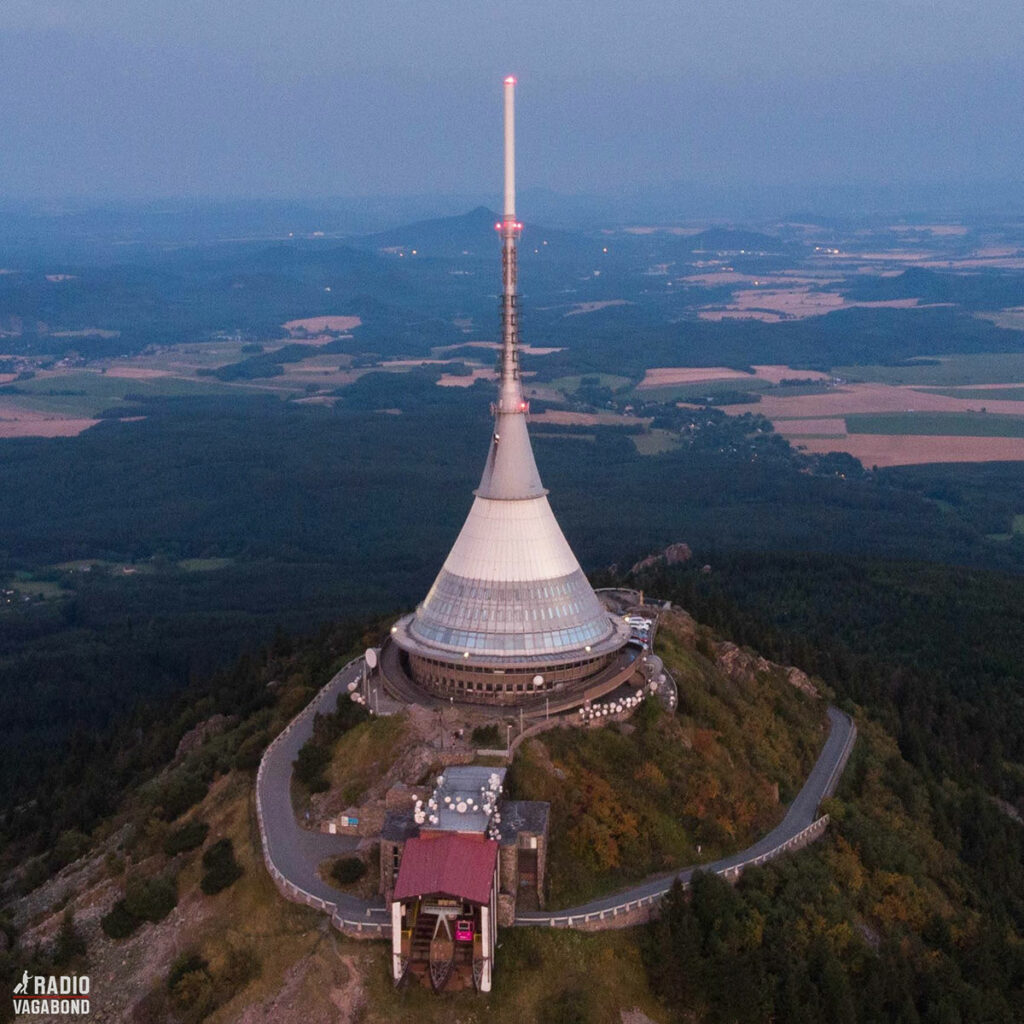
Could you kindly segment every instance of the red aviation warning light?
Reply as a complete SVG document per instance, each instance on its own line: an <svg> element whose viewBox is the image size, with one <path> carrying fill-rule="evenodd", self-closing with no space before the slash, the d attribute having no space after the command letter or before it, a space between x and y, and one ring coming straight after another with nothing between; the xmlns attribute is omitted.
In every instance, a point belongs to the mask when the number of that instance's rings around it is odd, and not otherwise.
<svg viewBox="0 0 1024 1024"><path fill-rule="evenodd" d="M514 85L518 82L515 76L509 75L504 79L504 83L510 85Z"/></svg>

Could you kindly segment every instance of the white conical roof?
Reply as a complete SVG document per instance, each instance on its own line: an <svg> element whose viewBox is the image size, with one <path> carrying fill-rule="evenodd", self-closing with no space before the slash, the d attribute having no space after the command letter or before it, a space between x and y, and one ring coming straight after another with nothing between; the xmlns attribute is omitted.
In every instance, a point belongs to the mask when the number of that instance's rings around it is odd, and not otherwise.
<svg viewBox="0 0 1024 1024"><path fill-rule="evenodd" d="M614 634L615 626L591 588L555 518L539 478L526 428L525 413L500 414L480 486L462 529L435 582L408 625L408 633L423 644L459 654L493 655L565 653L595 645Z"/></svg>

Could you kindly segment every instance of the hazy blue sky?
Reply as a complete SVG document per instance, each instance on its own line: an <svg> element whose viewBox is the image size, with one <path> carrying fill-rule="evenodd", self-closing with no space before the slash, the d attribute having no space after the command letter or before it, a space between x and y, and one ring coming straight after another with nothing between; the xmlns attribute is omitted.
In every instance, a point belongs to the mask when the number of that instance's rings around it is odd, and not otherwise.
<svg viewBox="0 0 1024 1024"><path fill-rule="evenodd" d="M433 192L498 193L501 77L510 70L519 76L520 182L570 192L604 192L672 181L810 183L900 180L1017 179L1024 161L1021 114L1024 109L1024 4L1019 0L722 0L538 2L395 0L0 0L0 196L121 195L295 196Z"/></svg>

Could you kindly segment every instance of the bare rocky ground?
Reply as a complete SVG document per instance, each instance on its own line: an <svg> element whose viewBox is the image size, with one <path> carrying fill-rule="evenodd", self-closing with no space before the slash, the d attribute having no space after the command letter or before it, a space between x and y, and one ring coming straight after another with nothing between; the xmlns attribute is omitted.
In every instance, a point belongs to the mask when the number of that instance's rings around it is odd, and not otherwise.
<svg viewBox="0 0 1024 1024"><path fill-rule="evenodd" d="M469 763L475 758L477 745L471 739L472 730L477 725L490 723L493 719L462 709L446 708L439 711L412 704L402 712L407 725L407 734L396 757L386 751L382 752L380 772L354 805L346 801L343 791L337 786L310 799L311 819L314 827L348 813L360 818L360 825L353 833L358 835L377 836L387 810L392 809L404 798L407 807L413 796L425 797L428 793L434 769L448 765ZM417 782L425 779L429 781L418 787Z"/></svg>
<svg viewBox="0 0 1024 1024"><path fill-rule="evenodd" d="M165 993L168 973L176 958L186 951L198 951L213 964L229 947L250 949L260 963L259 975L203 1020L215 1024L242 1021L252 1024L347 1024L358 1019L366 1002L364 977L380 951L378 946L339 951L339 941L325 917L281 900L265 871L252 816L250 778L236 773L215 782L203 804L191 814L210 823L210 837L231 836L244 876L230 888L212 898L199 890L199 851L170 860L161 854L134 861L121 849L127 830L119 830L37 889L7 906L19 930L19 945L26 949L51 947L68 908L74 914L74 927L87 944L86 957L65 970L89 975L92 987L90 1019L111 1024L185 1020L169 1006ZM144 923L127 939L112 940L102 931L101 919L123 895L127 874L177 873L179 897L177 906L159 923ZM33 1020L67 1021L67 1017L35 1016Z"/></svg>

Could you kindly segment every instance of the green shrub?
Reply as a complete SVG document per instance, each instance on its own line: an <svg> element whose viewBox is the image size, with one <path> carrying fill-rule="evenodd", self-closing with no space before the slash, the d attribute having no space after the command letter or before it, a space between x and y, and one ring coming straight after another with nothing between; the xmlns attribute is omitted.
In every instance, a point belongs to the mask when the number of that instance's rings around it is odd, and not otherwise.
<svg viewBox="0 0 1024 1024"><path fill-rule="evenodd" d="M53 848L51 856L51 866L54 870L58 870L64 866L76 860L86 852L89 846L89 838L78 830L72 829L61 833Z"/></svg>
<svg viewBox="0 0 1024 1024"><path fill-rule="evenodd" d="M490 748L497 748L501 743L500 733L497 724L492 723L485 726L478 726L473 729L471 735L473 743L479 747Z"/></svg>
<svg viewBox="0 0 1024 1024"><path fill-rule="evenodd" d="M345 857L335 860L331 868L331 877L340 884L351 884L361 879L367 872L367 865L363 860L357 857Z"/></svg>
<svg viewBox="0 0 1024 1024"><path fill-rule="evenodd" d="M182 953L173 961L167 980L167 988L172 991L178 983L186 974L197 971L207 971L209 962L193 949Z"/></svg>
<svg viewBox="0 0 1024 1024"><path fill-rule="evenodd" d="M86 942L74 925L74 916L72 908L68 907L64 913L61 926L59 930L53 947L52 958L54 965L59 968L67 966L75 959L86 954Z"/></svg>
<svg viewBox="0 0 1024 1024"><path fill-rule="evenodd" d="M171 991L171 1003L182 1015L183 1024L197 1024L211 1014L217 1007L217 998L213 979L207 969L191 970L181 976Z"/></svg>
<svg viewBox="0 0 1024 1024"><path fill-rule="evenodd" d="M101 918L101 928L107 936L116 940L126 938L132 934L141 923L141 920L128 912L125 906L125 900L121 899L115 904L109 913Z"/></svg>
<svg viewBox="0 0 1024 1024"><path fill-rule="evenodd" d="M595 1019L595 1000L589 987L575 986L565 990L556 997L547 1001L542 1007L540 1018L541 1024L587 1024Z"/></svg>
<svg viewBox="0 0 1024 1024"><path fill-rule="evenodd" d="M195 820L187 823L168 835L163 844L163 849L166 855L171 856L198 848L204 842L209 830L209 825L201 820Z"/></svg>
<svg viewBox="0 0 1024 1024"><path fill-rule="evenodd" d="M177 1012L180 1024L197 1024L226 1003L261 973L261 961L250 946L232 947L228 949L220 966L212 971L207 960L197 950L188 950L176 958L171 967L166 980L166 986L171 1004ZM153 1018L163 1020L167 1018L166 1010L162 1016Z"/></svg>
<svg viewBox="0 0 1024 1024"><path fill-rule="evenodd" d="M142 880L133 880L128 883L123 903L126 911L137 919L153 922L159 921L167 916L177 903L177 889L175 879L159 876L154 878Z"/></svg>
<svg viewBox="0 0 1024 1024"><path fill-rule="evenodd" d="M267 737L263 732L259 732L243 740L236 752L233 761L234 768L241 771L247 771L257 768L261 759L263 751L267 744Z"/></svg>
<svg viewBox="0 0 1024 1024"><path fill-rule="evenodd" d="M331 787L325 776L321 774L312 779L308 784L308 789L310 793L316 793L325 792Z"/></svg>
<svg viewBox="0 0 1024 1024"><path fill-rule="evenodd" d="M294 773L297 779L313 791L322 791L314 788L323 778L322 772L330 760L330 749L311 738L300 749L297 757L293 764Z"/></svg>
<svg viewBox="0 0 1024 1024"><path fill-rule="evenodd" d="M180 770L170 774L156 790L154 794L154 802L164 820L173 821L204 798L208 789L207 783L197 775L190 772Z"/></svg>
<svg viewBox="0 0 1024 1024"><path fill-rule="evenodd" d="M51 877L52 872L45 858L38 857L30 860L23 870L19 884L19 890L22 895L26 895Z"/></svg>
<svg viewBox="0 0 1024 1024"><path fill-rule="evenodd" d="M249 946L230 947L217 977L218 986L224 994L224 1002L261 974L262 964L255 950Z"/></svg>
<svg viewBox="0 0 1024 1024"><path fill-rule="evenodd" d="M235 858L232 841L227 837L215 843L204 852L202 860L205 872L200 882L201 890L208 895L213 895L229 887L243 874L243 870Z"/></svg>

